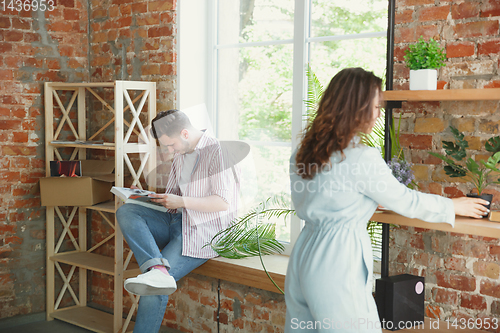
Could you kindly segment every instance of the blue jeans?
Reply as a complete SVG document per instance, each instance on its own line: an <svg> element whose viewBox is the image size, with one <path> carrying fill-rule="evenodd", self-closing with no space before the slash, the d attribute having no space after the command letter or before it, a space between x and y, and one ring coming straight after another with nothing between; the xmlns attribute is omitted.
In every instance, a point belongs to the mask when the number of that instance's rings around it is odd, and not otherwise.
<svg viewBox="0 0 500 333"><path fill-rule="evenodd" d="M162 212L135 204L125 204L119 208L116 214L118 223L126 241L133 252L142 272L146 272L151 267L155 265L165 265L170 273L177 281L209 259L195 258L182 255L182 217L180 213L174 214ZM134 331L140 333L157 333L160 328L165 312L169 296L142 296L139 302Z"/></svg>

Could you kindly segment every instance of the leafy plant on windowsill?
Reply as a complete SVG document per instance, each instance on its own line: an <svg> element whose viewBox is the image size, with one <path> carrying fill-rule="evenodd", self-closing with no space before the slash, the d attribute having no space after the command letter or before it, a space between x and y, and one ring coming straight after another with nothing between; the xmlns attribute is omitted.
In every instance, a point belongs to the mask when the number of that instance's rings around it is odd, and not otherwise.
<svg viewBox="0 0 500 333"><path fill-rule="evenodd" d="M407 67L412 70L429 69L437 69L441 67L445 66L446 56L444 49L440 47L437 41L435 41L432 37L429 41L425 41L421 35L419 39L415 44L410 45L408 50L406 50L404 58Z"/></svg>
<svg viewBox="0 0 500 333"><path fill-rule="evenodd" d="M206 246L210 246L216 253L222 257L232 259L238 259L255 256L259 256L263 268L267 276L279 291L284 294L282 290L271 277L264 264L262 256L278 253L282 253L284 249L283 245L276 239L275 223L264 223L263 221L269 220L273 218L286 218L291 215L296 214L294 210L289 208L285 195L282 194L272 197L261 203L254 209L242 217L238 218L231 226L217 233Z"/></svg>
<svg viewBox="0 0 500 333"><path fill-rule="evenodd" d="M500 136L490 138L485 144L485 149L492 154L487 161L482 160L478 162L471 157L467 157L467 149L469 145L465 139L463 134L454 127L450 126L450 129L455 139L455 142L447 141L442 141L446 156L435 152L430 152L431 155L443 160L446 164L444 170L447 175L453 178L460 178L472 183L477 192L477 195L481 195L484 189L491 184L500 184L500 178L494 180L492 176L496 173L500 174L500 170L496 167L500 160Z"/></svg>

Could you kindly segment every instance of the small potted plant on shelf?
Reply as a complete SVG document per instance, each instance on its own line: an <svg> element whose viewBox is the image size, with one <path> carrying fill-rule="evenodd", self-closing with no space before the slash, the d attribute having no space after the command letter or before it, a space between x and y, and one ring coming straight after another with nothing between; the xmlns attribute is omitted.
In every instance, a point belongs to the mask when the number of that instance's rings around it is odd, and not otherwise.
<svg viewBox="0 0 500 333"><path fill-rule="evenodd" d="M431 38L429 41L425 41L421 35L419 39L415 44L409 46L404 57L406 64L410 69L410 90L437 90L437 69L444 66L444 62L446 59L446 54L444 53L444 49L439 46L438 42Z"/></svg>
<svg viewBox="0 0 500 333"><path fill-rule="evenodd" d="M464 139L464 135L455 128L450 125L450 129L455 139L455 142L446 141L442 141L446 156L435 152L430 152L431 155L441 159L446 163L444 170L448 176L461 178L473 184L477 193L466 194L470 197L478 197L490 202L489 209L493 198L492 194L482 194L483 190L490 184L500 184L500 178L498 178L500 171L496 166L500 161L500 136L490 138L485 144L485 149L492 154L487 161L482 160L478 162L471 157L467 157L467 152L466 150L469 146L468 142Z"/></svg>

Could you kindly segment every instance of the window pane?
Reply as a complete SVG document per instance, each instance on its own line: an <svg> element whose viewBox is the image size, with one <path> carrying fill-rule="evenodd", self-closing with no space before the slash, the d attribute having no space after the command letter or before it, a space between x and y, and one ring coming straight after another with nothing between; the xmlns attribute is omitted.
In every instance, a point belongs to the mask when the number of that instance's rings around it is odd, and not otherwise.
<svg viewBox="0 0 500 333"><path fill-rule="evenodd" d="M251 197L244 197L245 206L240 212L240 216L271 196L282 193L289 194L289 184L288 165L291 152L292 71L293 45L276 45L263 47L252 47L237 49L221 49L218 53L218 129L217 137L222 140L243 140L249 142L251 146L251 160L253 172L245 172L241 185L243 196L251 192ZM289 224L285 224L283 219L277 219L277 226L278 240L289 241Z"/></svg>
<svg viewBox="0 0 500 333"><path fill-rule="evenodd" d="M317 75L321 83L326 87L333 76L339 71L344 68L351 67L361 67L366 70L373 71L375 75L384 78L386 65L386 37L350 40L333 41L318 43L311 43L310 62L312 71Z"/></svg>
<svg viewBox="0 0 500 333"><path fill-rule="evenodd" d="M218 37L218 44L229 44L278 40L289 39L293 38L293 18L294 0L219 0L218 5L218 18L219 22Z"/></svg>
<svg viewBox="0 0 500 333"><path fill-rule="evenodd" d="M292 75L293 45L275 45L277 46L253 47L237 49L219 49L218 98L219 129L218 134L220 138L260 141L266 141L291 142Z"/></svg>
<svg viewBox="0 0 500 333"><path fill-rule="evenodd" d="M269 146L260 146L252 145L252 154L255 164L258 187L258 192L255 198L253 206L265 201L269 198L277 194L284 194L286 198L290 199L289 163L291 153L291 147ZM274 218L269 221L276 224L276 229L277 239L286 242L290 242L290 220L285 221L283 217L278 218Z"/></svg>
<svg viewBox="0 0 500 333"><path fill-rule="evenodd" d="M387 14L388 0L359 0L355 1L337 0L312 0L311 9L311 36L314 37L344 35L351 34L386 31L387 27Z"/></svg>

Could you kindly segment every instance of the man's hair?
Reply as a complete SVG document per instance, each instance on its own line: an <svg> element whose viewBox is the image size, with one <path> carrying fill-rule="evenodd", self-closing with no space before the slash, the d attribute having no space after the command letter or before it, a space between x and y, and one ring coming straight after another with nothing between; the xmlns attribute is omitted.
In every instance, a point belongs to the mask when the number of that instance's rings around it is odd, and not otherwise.
<svg viewBox="0 0 500 333"><path fill-rule="evenodd" d="M176 109L171 110L159 112L155 118L152 121L151 131L155 139L157 139L163 135L170 137L178 137L182 130L191 128L192 126L190 121L186 114Z"/></svg>

